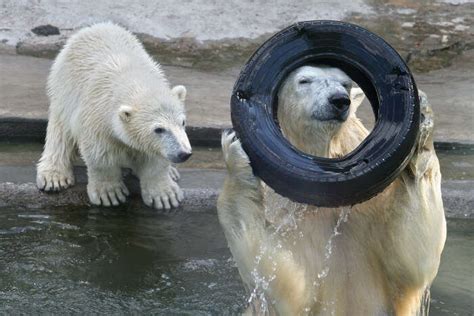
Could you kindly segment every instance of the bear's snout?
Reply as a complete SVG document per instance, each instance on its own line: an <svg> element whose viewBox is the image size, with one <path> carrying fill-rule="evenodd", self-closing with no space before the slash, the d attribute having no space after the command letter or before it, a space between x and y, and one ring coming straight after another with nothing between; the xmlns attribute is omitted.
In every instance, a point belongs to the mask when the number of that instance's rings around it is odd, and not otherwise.
<svg viewBox="0 0 474 316"><path fill-rule="evenodd" d="M331 107L335 117L335 119L342 121L346 120L351 102L351 101L348 94L342 93L335 93L329 97L328 101Z"/></svg>
<svg viewBox="0 0 474 316"><path fill-rule="evenodd" d="M337 93L332 95L329 99L329 103L338 111L342 113L347 111L349 108L351 102L349 96L346 94L341 93Z"/></svg>
<svg viewBox="0 0 474 316"><path fill-rule="evenodd" d="M173 162L177 163L181 163L186 161L192 156L192 152L191 151L189 152L181 151L176 157Z"/></svg>

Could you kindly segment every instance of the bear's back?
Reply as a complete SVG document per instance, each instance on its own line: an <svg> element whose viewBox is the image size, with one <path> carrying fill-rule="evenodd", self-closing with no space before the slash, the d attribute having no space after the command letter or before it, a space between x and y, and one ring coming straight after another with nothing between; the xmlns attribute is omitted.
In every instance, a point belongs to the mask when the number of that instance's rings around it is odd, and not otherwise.
<svg viewBox="0 0 474 316"><path fill-rule="evenodd" d="M156 85L166 81L159 65L147 54L142 45L134 35L120 26L108 22L93 25L80 30L69 39L57 57L51 69L48 80L48 94L52 100L57 99L63 100L66 94L68 102L52 102L52 106L70 106L76 109L79 104L86 104L89 97L96 99L99 95L108 98L112 95L118 85L124 89L129 88L130 79L152 82Z"/></svg>
<svg viewBox="0 0 474 316"><path fill-rule="evenodd" d="M123 55L127 56L132 60L137 60L147 63L150 58L146 53L142 45L135 36L128 31L119 26L112 23L100 23L83 29L71 37L66 44L62 52L62 56L58 56L58 60L62 57L64 63L69 63L75 70L86 71L93 71L99 66L115 55Z"/></svg>

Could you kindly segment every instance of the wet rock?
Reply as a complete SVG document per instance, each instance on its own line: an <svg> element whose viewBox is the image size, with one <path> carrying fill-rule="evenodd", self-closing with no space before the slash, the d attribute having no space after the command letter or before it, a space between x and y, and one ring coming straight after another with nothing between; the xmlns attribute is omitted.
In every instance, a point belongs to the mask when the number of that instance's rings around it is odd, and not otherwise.
<svg viewBox="0 0 474 316"><path fill-rule="evenodd" d="M210 40L200 41L193 37L186 37L170 39L157 38L148 34L138 33L137 36L150 54L158 58L161 63L186 67L191 67L201 69L226 69L236 65L243 64L251 55L271 34L265 34L256 38L237 38L217 40Z"/></svg>
<svg viewBox="0 0 474 316"><path fill-rule="evenodd" d="M28 38L23 41L18 43L16 47L16 53L20 55L24 55L43 58L47 58L51 59L55 58L58 53L65 43L67 38L62 35L53 35L46 37L32 37Z"/></svg>
<svg viewBox="0 0 474 316"><path fill-rule="evenodd" d="M447 1L435 1L411 2L395 0L367 0L373 9L374 14L351 14L346 20L363 26L381 36L395 48L402 56L406 58L411 69L416 73L425 73L451 66L454 60L472 48L472 44L474 41L472 23L474 14L474 3L464 2L454 5Z"/></svg>
<svg viewBox="0 0 474 316"><path fill-rule="evenodd" d="M35 168L30 166L24 167L16 167L0 166L0 207L19 207L29 209L34 209L56 207L82 207L90 205L86 189L87 179L86 168L81 166L75 166L74 171L76 180L76 184L72 187L64 191L47 193L39 190L34 183L28 181L35 178ZM219 189L222 185L224 175L224 171L205 171L189 169L187 170L182 170L181 175L185 177L183 191L186 198L176 210L190 212L204 212L210 210L215 210ZM124 181L130 192L130 196L126 205L137 205L144 206L141 198L139 180L131 174L130 170L124 168L123 173Z"/></svg>
<svg viewBox="0 0 474 316"><path fill-rule="evenodd" d="M85 168L75 169L76 177L81 181L73 187L67 190L57 193L47 193L39 191L34 183L18 183L6 182L0 183L0 207L20 207L28 209L32 209L58 207L62 207L66 206L71 207L86 206L90 205L87 195L86 189ZM458 219L474 218L474 202L473 197L472 180L457 180L453 181L444 181L442 187L443 200L446 216L449 219L459 218ZM200 212L215 208L219 191L214 189L195 188L183 188L186 198L177 210L189 212ZM137 179L130 176L124 179L131 192L131 196L127 204L138 205L142 205L139 189L139 184Z"/></svg>
<svg viewBox="0 0 474 316"><path fill-rule="evenodd" d="M417 72L424 72L432 70L445 68L451 66L455 58L464 54L465 52L474 48L474 42L466 42L461 40L448 45L433 49L421 50L413 50L406 55L406 60L411 69Z"/></svg>
<svg viewBox="0 0 474 316"><path fill-rule="evenodd" d="M34 28L31 31L35 34L39 36L43 36L58 35L60 34L59 28L55 26L48 24L46 25L41 25Z"/></svg>

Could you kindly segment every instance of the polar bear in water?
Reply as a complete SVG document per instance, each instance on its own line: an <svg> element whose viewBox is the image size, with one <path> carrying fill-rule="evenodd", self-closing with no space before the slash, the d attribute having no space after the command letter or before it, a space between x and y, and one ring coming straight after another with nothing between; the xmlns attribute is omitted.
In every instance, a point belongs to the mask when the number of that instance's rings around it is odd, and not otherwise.
<svg viewBox="0 0 474 316"><path fill-rule="evenodd" d="M434 151L432 137L433 124L431 111L424 93L420 92L420 100L424 117L415 154L406 168L394 182L376 197L350 208L321 208L292 202L278 195L253 174L247 156L233 132L225 132L222 137L223 152L228 171L223 191L218 199L218 214L230 248L244 283L251 294L248 312L255 314L298 315L412 315L426 314L429 304L429 288L437 273L446 235L446 226L441 195L439 163ZM352 83L349 77L339 69L325 66L305 66L296 70L287 77L278 94L278 118L283 133L294 146L304 152L323 157L341 157L356 148L369 133L354 113L364 98L363 92L357 88L352 89Z"/></svg>

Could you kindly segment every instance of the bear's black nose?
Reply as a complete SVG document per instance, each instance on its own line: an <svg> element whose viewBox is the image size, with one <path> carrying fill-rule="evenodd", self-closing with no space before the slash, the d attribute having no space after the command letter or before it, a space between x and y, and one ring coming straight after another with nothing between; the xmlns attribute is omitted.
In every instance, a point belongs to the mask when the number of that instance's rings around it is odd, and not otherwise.
<svg viewBox="0 0 474 316"><path fill-rule="evenodd" d="M338 93L333 95L329 98L329 103L334 107L340 112L344 112L348 109L351 102L350 99L347 94Z"/></svg>
<svg viewBox="0 0 474 316"><path fill-rule="evenodd" d="M192 154L192 152L182 152L178 154L179 163L180 162L184 162L190 158Z"/></svg>

